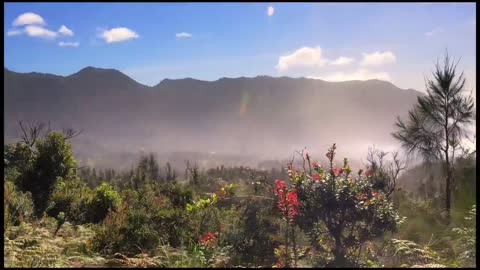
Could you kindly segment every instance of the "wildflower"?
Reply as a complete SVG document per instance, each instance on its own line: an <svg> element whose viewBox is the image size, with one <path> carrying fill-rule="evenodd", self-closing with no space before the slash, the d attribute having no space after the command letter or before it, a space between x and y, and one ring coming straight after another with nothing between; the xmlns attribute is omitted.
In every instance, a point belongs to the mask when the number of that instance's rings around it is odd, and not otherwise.
<svg viewBox="0 0 480 270"><path fill-rule="evenodd" d="M286 186L285 182L281 180L277 179L275 182L279 189L280 188L285 188Z"/></svg>
<svg viewBox="0 0 480 270"><path fill-rule="evenodd" d="M315 174L311 176L312 178L312 179L316 180L320 180L321 176L320 178L320 174Z"/></svg>
<svg viewBox="0 0 480 270"><path fill-rule="evenodd" d="M372 196L377 196L379 194L376 192L372 192Z"/></svg>
<svg viewBox="0 0 480 270"><path fill-rule="evenodd" d="M343 169L333 168L332 171L336 174L342 174L343 173Z"/></svg>
<svg viewBox="0 0 480 270"><path fill-rule="evenodd" d="M287 191L286 183L281 180L275 180L277 188L273 189L278 197L278 207L286 220L292 220L298 213L298 209L299 203L297 195L297 190L295 189L291 191Z"/></svg>
<svg viewBox="0 0 480 270"><path fill-rule="evenodd" d="M216 241L217 239L214 233L206 232L203 236L199 238L199 241L204 245L208 245Z"/></svg>
<svg viewBox="0 0 480 270"><path fill-rule="evenodd" d="M276 264L271 267L273 268L283 268L285 266L283 258L279 258Z"/></svg>
<svg viewBox="0 0 480 270"><path fill-rule="evenodd" d="M313 163L312 161L312 166L315 167L319 166L318 165L318 163L314 161Z"/></svg>

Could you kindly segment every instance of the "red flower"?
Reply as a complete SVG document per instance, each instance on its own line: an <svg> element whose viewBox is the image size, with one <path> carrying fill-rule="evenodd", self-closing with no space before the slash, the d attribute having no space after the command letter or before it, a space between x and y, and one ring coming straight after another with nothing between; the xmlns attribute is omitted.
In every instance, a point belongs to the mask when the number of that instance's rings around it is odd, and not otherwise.
<svg viewBox="0 0 480 270"><path fill-rule="evenodd" d="M313 163L312 161L312 166L315 167L319 166L318 165L318 163L314 161Z"/></svg>
<svg viewBox="0 0 480 270"><path fill-rule="evenodd" d="M372 196L377 196L379 194L376 192L372 192Z"/></svg>
<svg viewBox="0 0 480 270"><path fill-rule="evenodd" d="M297 190L295 189L291 191L287 191L286 183L280 180L276 180L277 188L273 189L278 197L278 201L277 203L280 210L282 214L287 220L291 220L298 214L298 210L299 202L297 196Z"/></svg>
<svg viewBox="0 0 480 270"><path fill-rule="evenodd" d="M202 244L207 245L211 243L216 241L217 239L215 235L215 234L207 232L203 235L203 236L199 238L199 240Z"/></svg>
<svg viewBox="0 0 480 270"><path fill-rule="evenodd" d="M286 185L284 181L277 179L275 182L279 188L283 188L287 186Z"/></svg>
<svg viewBox="0 0 480 270"><path fill-rule="evenodd" d="M332 171L336 174L342 174L343 173L343 169L333 168Z"/></svg>
<svg viewBox="0 0 480 270"><path fill-rule="evenodd" d="M315 174L311 176L312 178L312 179L316 180L320 180L320 175L319 174Z"/></svg>

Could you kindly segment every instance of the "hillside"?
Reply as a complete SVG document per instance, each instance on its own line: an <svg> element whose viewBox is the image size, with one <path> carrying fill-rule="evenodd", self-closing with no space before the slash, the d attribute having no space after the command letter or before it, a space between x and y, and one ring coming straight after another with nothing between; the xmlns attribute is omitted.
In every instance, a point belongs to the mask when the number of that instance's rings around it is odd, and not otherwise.
<svg viewBox="0 0 480 270"><path fill-rule="evenodd" d="M166 79L152 87L140 84L117 70L88 67L68 76L36 73L19 73L4 69L5 123L5 137L7 141L15 137L18 131L17 120L50 122L57 127L71 127L84 130L83 134L74 140L75 151L82 157L98 157L114 152L136 153L148 144L146 151L165 153L181 151L243 155L256 155L259 159L284 158L295 150L306 146L312 151L319 150L324 151L325 146L334 141L352 156L363 156L369 144L390 145L394 142L390 135L397 115L405 115L421 92L401 89L388 82L376 80L361 81L331 82L315 79L259 76L252 78L224 78L214 81L202 81L189 78L174 80Z"/></svg>

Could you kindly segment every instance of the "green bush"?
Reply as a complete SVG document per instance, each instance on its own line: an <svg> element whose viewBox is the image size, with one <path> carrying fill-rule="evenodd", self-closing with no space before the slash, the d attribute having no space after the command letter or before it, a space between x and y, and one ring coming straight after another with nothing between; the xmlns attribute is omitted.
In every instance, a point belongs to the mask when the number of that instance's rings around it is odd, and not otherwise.
<svg viewBox="0 0 480 270"><path fill-rule="evenodd" d="M4 228L5 230L9 225L18 226L22 222L27 222L31 221L33 214L33 203L30 192L23 192L17 191L12 181L4 181Z"/></svg>
<svg viewBox="0 0 480 270"><path fill-rule="evenodd" d="M358 263L349 258L356 258L352 254L356 253L365 242L380 236L389 231L395 231L400 220L398 213L394 210L393 205L380 190L377 193L367 178L359 174L355 179L351 175L351 170L345 158L343 168L333 168L333 162L336 148L335 143L329 150L326 155L330 162L330 166L326 169L317 164L309 164L310 173L297 171L290 167L290 179L293 183L293 187L298 191L299 213L295 221L310 237L313 245L317 247L322 235L329 236L322 241L329 246L334 259L329 266L353 266ZM310 163L310 158L307 153L307 161Z"/></svg>
<svg viewBox="0 0 480 270"><path fill-rule="evenodd" d="M273 265L276 259L274 254L275 248L281 244L277 236L280 231L279 221L272 213L272 201L269 200L249 199L244 204L240 210L232 213L232 218L236 217L232 227L227 231L226 236L227 242L233 246L234 255L233 260L236 265L247 265L253 267L261 266L266 267Z"/></svg>
<svg viewBox="0 0 480 270"><path fill-rule="evenodd" d="M50 202L46 212L50 216L56 218L63 212L64 219L75 224L79 224L88 222L88 213L93 195L92 191L84 182L79 179L69 179L65 180L60 178L57 181L55 188L50 198Z"/></svg>
<svg viewBox="0 0 480 270"><path fill-rule="evenodd" d="M111 185L107 183L103 183L94 190L94 195L89 206L89 215L88 217L90 222L96 223L100 222L105 219L105 218L110 211L116 211L121 203L121 199L119 193L113 189Z"/></svg>
<svg viewBox="0 0 480 270"><path fill-rule="evenodd" d="M476 205L473 206L465 218L465 225L462 227L457 227L452 230L458 238L456 240L456 245L458 248L460 254L460 258L462 262L464 267L476 267Z"/></svg>
<svg viewBox="0 0 480 270"><path fill-rule="evenodd" d="M161 190L161 194L162 194L169 198L174 207L181 208L185 208L187 204L191 203L192 201L193 193L192 189L183 185L179 184L176 182L173 182L162 185Z"/></svg>

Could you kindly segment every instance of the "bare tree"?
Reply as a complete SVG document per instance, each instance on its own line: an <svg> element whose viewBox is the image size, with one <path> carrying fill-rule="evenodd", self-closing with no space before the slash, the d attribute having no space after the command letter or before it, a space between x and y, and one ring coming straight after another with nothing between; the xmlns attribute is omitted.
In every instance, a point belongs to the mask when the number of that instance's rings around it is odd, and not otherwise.
<svg viewBox="0 0 480 270"><path fill-rule="evenodd" d="M369 178L371 182L373 182L375 188L384 190L386 197L390 197L390 196L396 188L398 176L402 170L406 169L406 162L399 157L399 151L393 151L392 153L386 152L382 150L376 149L374 145L373 147L369 147L367 154L367 161L365 165L371 172ZM392 157L390 161L386 159L390 153Z"/></svg>
<svg viewBox="0 0 480 270"><path fill-rule="evenodd" d="M388 167L389 180L387 184L386 191L386 197L388 198L392 194L396 187L398 177L401 171L406 169L406 161L399 158L399 153L398 151L394 151L393 153L392 151L392 163L391 161Z"/></svg>
<svg viewBox="0 0 480 270"><path fill-rule="evenodd" d="M24 142L31 147L33 147L36 141L39 137L45 125L44 123L33 124L29 123L28 126L21 121L17 121L21 129L22 133L20 136L22 141Z"/></svg>
<svg viewBox="0 0 480 270"><path fill-rule="evenodd" d="M418 102L413 109L409 112L409 116L406 122L398 118L396 123L397 131L392 133L393 137L400 141L404 149L406 149L408 154L420 154L427 163L434 161L440 161L443 165L446 173L445 200L445 209L447 213L447 220L450 220L451 197L453 178L453 168L455 153L462 139L466 134L466 125L471 124L474 117L474 101L471 95L467 96L462 93L466 81L462 73L457 77L456 69L458 62L454 65L450 60L448 54L446 54L443 67L437 62L436 69L433 73L434 80L426 79L427 95L418 97Z"/></svg>
<svg viewBox="0 0 480 270"><path fill-rule="evenodd" d="M79 135L83 132L83 129L82 129L78 131L72 128L63 128L62 131L65 136L66 140L71 139ZM50 127L49 128L50 130Z"/></svg>

